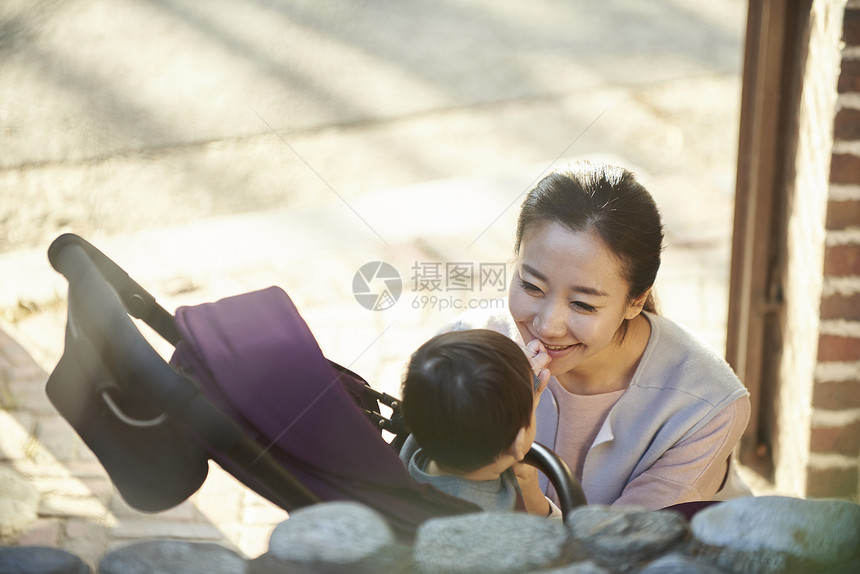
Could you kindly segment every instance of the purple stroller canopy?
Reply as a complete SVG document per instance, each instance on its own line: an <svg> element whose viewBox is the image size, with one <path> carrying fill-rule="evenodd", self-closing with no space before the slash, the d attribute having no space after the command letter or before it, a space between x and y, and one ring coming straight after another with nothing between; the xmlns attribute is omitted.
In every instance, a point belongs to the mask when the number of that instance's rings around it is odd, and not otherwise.
<svg viewBox="0 0 860 574"><path fill-rule="evenodd" d="M384 514L398 533L409 536L426 518L477 511L477 507L412 480L393 447L384 441L355 399L365 383L333 369L288 295L278 287L270 288L191 307L180 307L176 312L176 324L182 338L170 362L196 379L210 400L241 425L249 435L264 446L296 479L322 500L350 500L363 503ZM211 458L259 493L272 498L252 475L231 466L214 451Z"/></svg>

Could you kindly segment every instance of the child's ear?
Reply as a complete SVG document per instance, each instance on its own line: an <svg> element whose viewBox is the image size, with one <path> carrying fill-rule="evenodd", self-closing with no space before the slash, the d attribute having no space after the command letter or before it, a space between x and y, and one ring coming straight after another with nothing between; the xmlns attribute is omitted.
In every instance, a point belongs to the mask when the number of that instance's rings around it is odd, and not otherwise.
<svg viewBox="0 0 860 574"><path fill-rule="evenodd" d="M529 440L529 436L528 427L521 427L508 451L509 454L518 461L522 461L525 456L532 447L532 441Z"/></svg>

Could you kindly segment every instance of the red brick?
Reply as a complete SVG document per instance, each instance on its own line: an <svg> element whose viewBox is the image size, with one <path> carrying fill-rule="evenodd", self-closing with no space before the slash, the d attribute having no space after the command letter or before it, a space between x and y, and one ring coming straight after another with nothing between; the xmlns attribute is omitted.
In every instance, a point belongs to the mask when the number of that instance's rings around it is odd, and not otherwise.
<svg viewBox="0 0 860 574"><path fill-rule="evenodd" d="M860 45L860 9L846 9L844 14L843 25L843 40L847 46L856 46Z"/></svg>
<svg viewBox="0 0 860 574"><path fill-rule="evenodd" d="M807 489L806 496L820 498L826 497L847 498L856 501L858 492L858 467L849 468L807 469Z"/></svg>
<svg viewBox="0 0 860 574"><path fill-rule="evenodd" d="M860 110L852 108L843 108L838 111L834 120L834 136L835 140L855 140L860 139Z"/></svg>
<svg viewBox="0 0 860 574"><path fill-rule="evenodd" d="M860 225L860 200L847 200L839 201L833 200L828 203L827 212L826 228L829 230L838 230Z"/></svg>
<svg viewBox="0 0 860 574"><path fill-rule="evenodd" d="M841 73L838 82L837 93L845 93L860 92L860 60L850 60L842 59Z"/></svg>
<svg viewBox="0 0 860 574"><path fill-rule="evenodd" d="M856 457L860 452L860 421L859 421L840 427L812 427L811 434L810 451L816 453L833 453Z"/></svg>
<svg viewBox="0 0 860 574"><path fill-rule="evenodd" d="M818 360L822 362L831 361L842 361L847 362L860 360L860 338L854 337L847 337L827 334L819 336L818 349Z"/></svg>
<svg viewBox="0 0 860 574"><path fill-rule="evenodd" d="M854 244L843 244L825 248L824 275L834 277L843 277L860 276L860 245Z"/></svg>
<svg viewBox="0 0 860 574"><path fill-rule="evenodd" d="M838 184L855 184L860 183L860 157L849 154L833 154L831 161L830 182Z"/></svg>
<svg viewBox="0 0 860 574"><path fill-rule="evenodd" d="M834 294L823 298L820 307L820 316L822 320L833 319L860 320L860 293L856 293L850 295Z"/></svg>
<svg viewBox="0 0 860 574"><path fill-rule="evenodd" d="M856 381L830 382L815 382L813 389L813 397L812 401L813 407L828 410L836 410L860 408L860 380Z"/></svg>

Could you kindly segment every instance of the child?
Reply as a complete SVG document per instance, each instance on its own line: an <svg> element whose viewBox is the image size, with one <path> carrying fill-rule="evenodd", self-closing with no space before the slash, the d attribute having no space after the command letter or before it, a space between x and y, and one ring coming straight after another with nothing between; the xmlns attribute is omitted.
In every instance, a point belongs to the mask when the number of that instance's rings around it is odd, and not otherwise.
<svg viewBox="0 0 860 574"><path fill-rule="evenodd" d="M512 340L494 331L477 329L450 332L435 336L420 347L412 356L403 381L401 406L405 425L411 434L401 450L401 456L413 479L430 484L439 490L474 503L485 510L510 511L515 509L519 491L528 513L560 517L560 512L543 494L538 485L536 472L525 472L519 486L512 468L522 460L534 441L536 426L534 411L541 393L549 380L548 355L537 339L523 350Z"/></svg>

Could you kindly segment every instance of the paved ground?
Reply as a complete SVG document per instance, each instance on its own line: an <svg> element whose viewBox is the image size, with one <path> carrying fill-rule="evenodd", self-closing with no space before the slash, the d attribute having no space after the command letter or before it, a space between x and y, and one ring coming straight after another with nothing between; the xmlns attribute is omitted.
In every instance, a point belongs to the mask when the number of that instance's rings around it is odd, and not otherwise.
<svg viewBox="0 0 860 574"><path fill-rule="evenodd" d="M720 349L724 344L730 232L745 2L735 0L705 3L688 1L602 2L599 8L585 1L341 3L321 6L314 2L219 2L80 0L70 2L10 0L0 6L0 381L0 460L34 483L42 494L39 521L18 542L58 545L94 561L106 547L130 540L158 536L219 540L253 557L265 547L269 528L285 516L216 469L199 494L173 511L151 516L132 511L115 495L99 467L44 398L43 383L62 350L64 283L46 264L45 249L57 234L71 230L93 241L171 309L276 284L287 288L329 357L361 373L376 386L396 392L400 370L410 351L459 312L454 305L484 304L501 293L478 283L470 290L419 291L414 283L449 262L475 268L509 263L516 206L524 190L552 164L589 155L633 167L663 208L668 244L658 289L666 311ZM353 277L362 264L376 259L391 263L403 278L403 293L394 308L375 312L364 309L352 296Z"/></svg>

